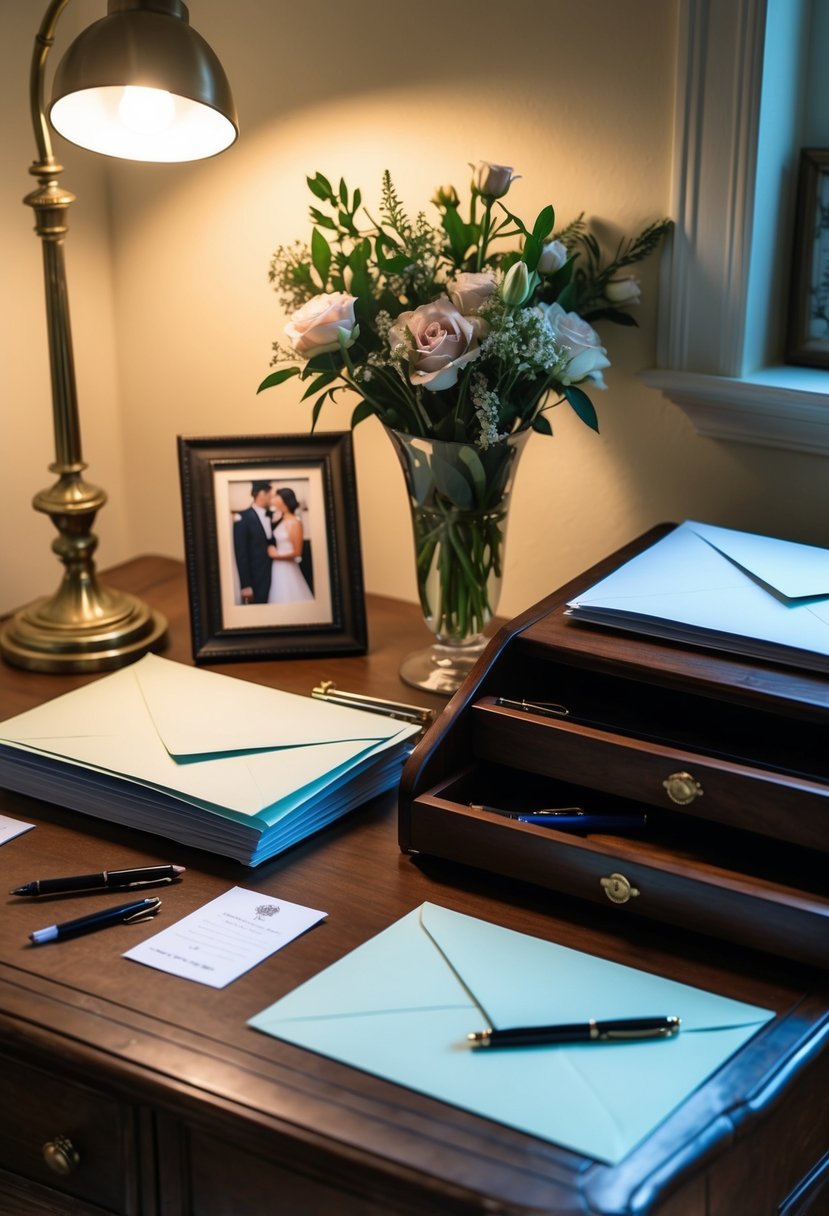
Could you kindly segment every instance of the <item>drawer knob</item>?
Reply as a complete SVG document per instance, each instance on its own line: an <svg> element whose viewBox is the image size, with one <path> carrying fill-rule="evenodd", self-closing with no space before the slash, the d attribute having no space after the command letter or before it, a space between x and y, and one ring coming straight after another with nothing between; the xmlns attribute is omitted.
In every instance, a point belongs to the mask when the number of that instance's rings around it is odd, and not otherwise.
<svg viewBox="0 0 829 1216"><path fill-rule="evenodd" d="M681 805L687 805L703 795L703 790L699 782L688 773L683 771L671 774L662 784L672 802Z"/></svg>
<svg viewBox="0 0 829 1216"><path fill-rule="evenodd" d="M42 1154L47 1166L52 1172L64 1176L71 1174L80 1163L80 1156L71 1141L66 1136L58 1135L52 1140L43 1145Z"/></svg>
<svg viewBox="0 0 829 1216"><path fill-rule="evenodd" d="M600 884L608 898L615 904L626 904L631 898L640 896L640 891L623 875L619 873L612 873L611 875L600 879Z"/></svg>

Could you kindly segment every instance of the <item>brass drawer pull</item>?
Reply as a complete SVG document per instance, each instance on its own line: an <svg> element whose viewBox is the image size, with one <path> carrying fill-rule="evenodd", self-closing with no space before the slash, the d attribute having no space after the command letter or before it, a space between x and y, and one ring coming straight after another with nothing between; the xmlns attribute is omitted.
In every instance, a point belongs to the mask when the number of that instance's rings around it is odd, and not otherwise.
<svg viewBox="0 0 829 1216"><path fill-rule="evenodd" d="M600 884L608 898L615 904L625 904L632 898L640 896L640 891L623 875L619 873L613 873L608 877L600 878Z"/></svg>
<svg viewBox="0 0 829 1216"><path fill-rule="evenodd" d="M80 1163L80 1156L71 1141L65 1136L59 1135L42 1146L42 1154L47 1166L52 1172L64 1176L71 1174Z"/></svg>
<svg viewBox="0 0 829 1216"><path fill-rule="evenodd" d="M688 805L697 798L703 796L703 789L697 780L685 771L671 774L662 784L670 799L678 805Z"/></svg>

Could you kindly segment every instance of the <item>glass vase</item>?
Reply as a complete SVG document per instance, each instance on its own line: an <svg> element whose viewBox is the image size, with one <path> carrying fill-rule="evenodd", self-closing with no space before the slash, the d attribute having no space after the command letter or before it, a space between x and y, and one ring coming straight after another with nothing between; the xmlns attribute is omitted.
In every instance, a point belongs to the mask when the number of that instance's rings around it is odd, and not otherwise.
<svg viewBox="0 0 829 1216"><path fill-rule="evenodd" d="M411 686L451 696L460 686L486 645L485 627L495 614L501 589L509 501L517 466L528 432L521 432L483 450L471 444L411 436L386 428L403 470L410 503L418 593L425 621L435 638L431 645L406 657L400 669L401 678Z"/></svg>

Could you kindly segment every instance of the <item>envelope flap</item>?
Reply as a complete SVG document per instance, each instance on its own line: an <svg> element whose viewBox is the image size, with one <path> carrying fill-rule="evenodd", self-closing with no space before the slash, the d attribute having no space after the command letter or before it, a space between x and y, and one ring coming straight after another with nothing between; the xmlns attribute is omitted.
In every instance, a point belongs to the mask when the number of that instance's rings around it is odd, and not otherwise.
<svg viewBox="0 0 829 1216"><path fill-rule="evenodd" d="M361 740L385 740L397 733L400 724L376 714L323 703L316 700L170 661L149 653L131 668L158 733L170 755L181 757Z"/></svg>
<svg viewBox="0 0 829 1216"><path fill-rule="evenodd" d="M751 1025L764 1022L772 1016L769 1011L617 963L452 912L429 903L423 906L423 924L486 1013L493 1028L521 1025L543 1025L640 1016L680 1016L683 1032Z"/></svg>
<svg viewBox="0 0 829 1216"><path fill-rule="evenodd" d="M420 909L416 909L281 999L278 1005L278 1020L280 1024L298 1019L340 1019L353 1016L470 1007L462 987L419 924Z"/></svg>
<svg viewBox="0 0 829 1216"><path fill-rule="evenodd" d="M829 550L804 544L688 521L685 526L727 558L749 574L788 599L799 599L829 595Z"/></svg>

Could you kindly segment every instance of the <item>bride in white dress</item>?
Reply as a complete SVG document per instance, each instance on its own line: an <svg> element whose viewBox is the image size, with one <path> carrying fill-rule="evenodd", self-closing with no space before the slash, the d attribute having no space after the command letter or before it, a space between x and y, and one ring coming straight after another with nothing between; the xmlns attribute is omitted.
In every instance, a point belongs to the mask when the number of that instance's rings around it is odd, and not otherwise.
<svg viewBox="0 0 829 1216"><path fill-rule="evenodd" d="M271 503L275 521L273 525L273 543L268 548L268 553L272 560L271 584L267 600L268 604L309 601L314 597L298 563L303 551L303 534L302 525L296 514L298 503L295 493L289 487L273 492Z"/></svg>

